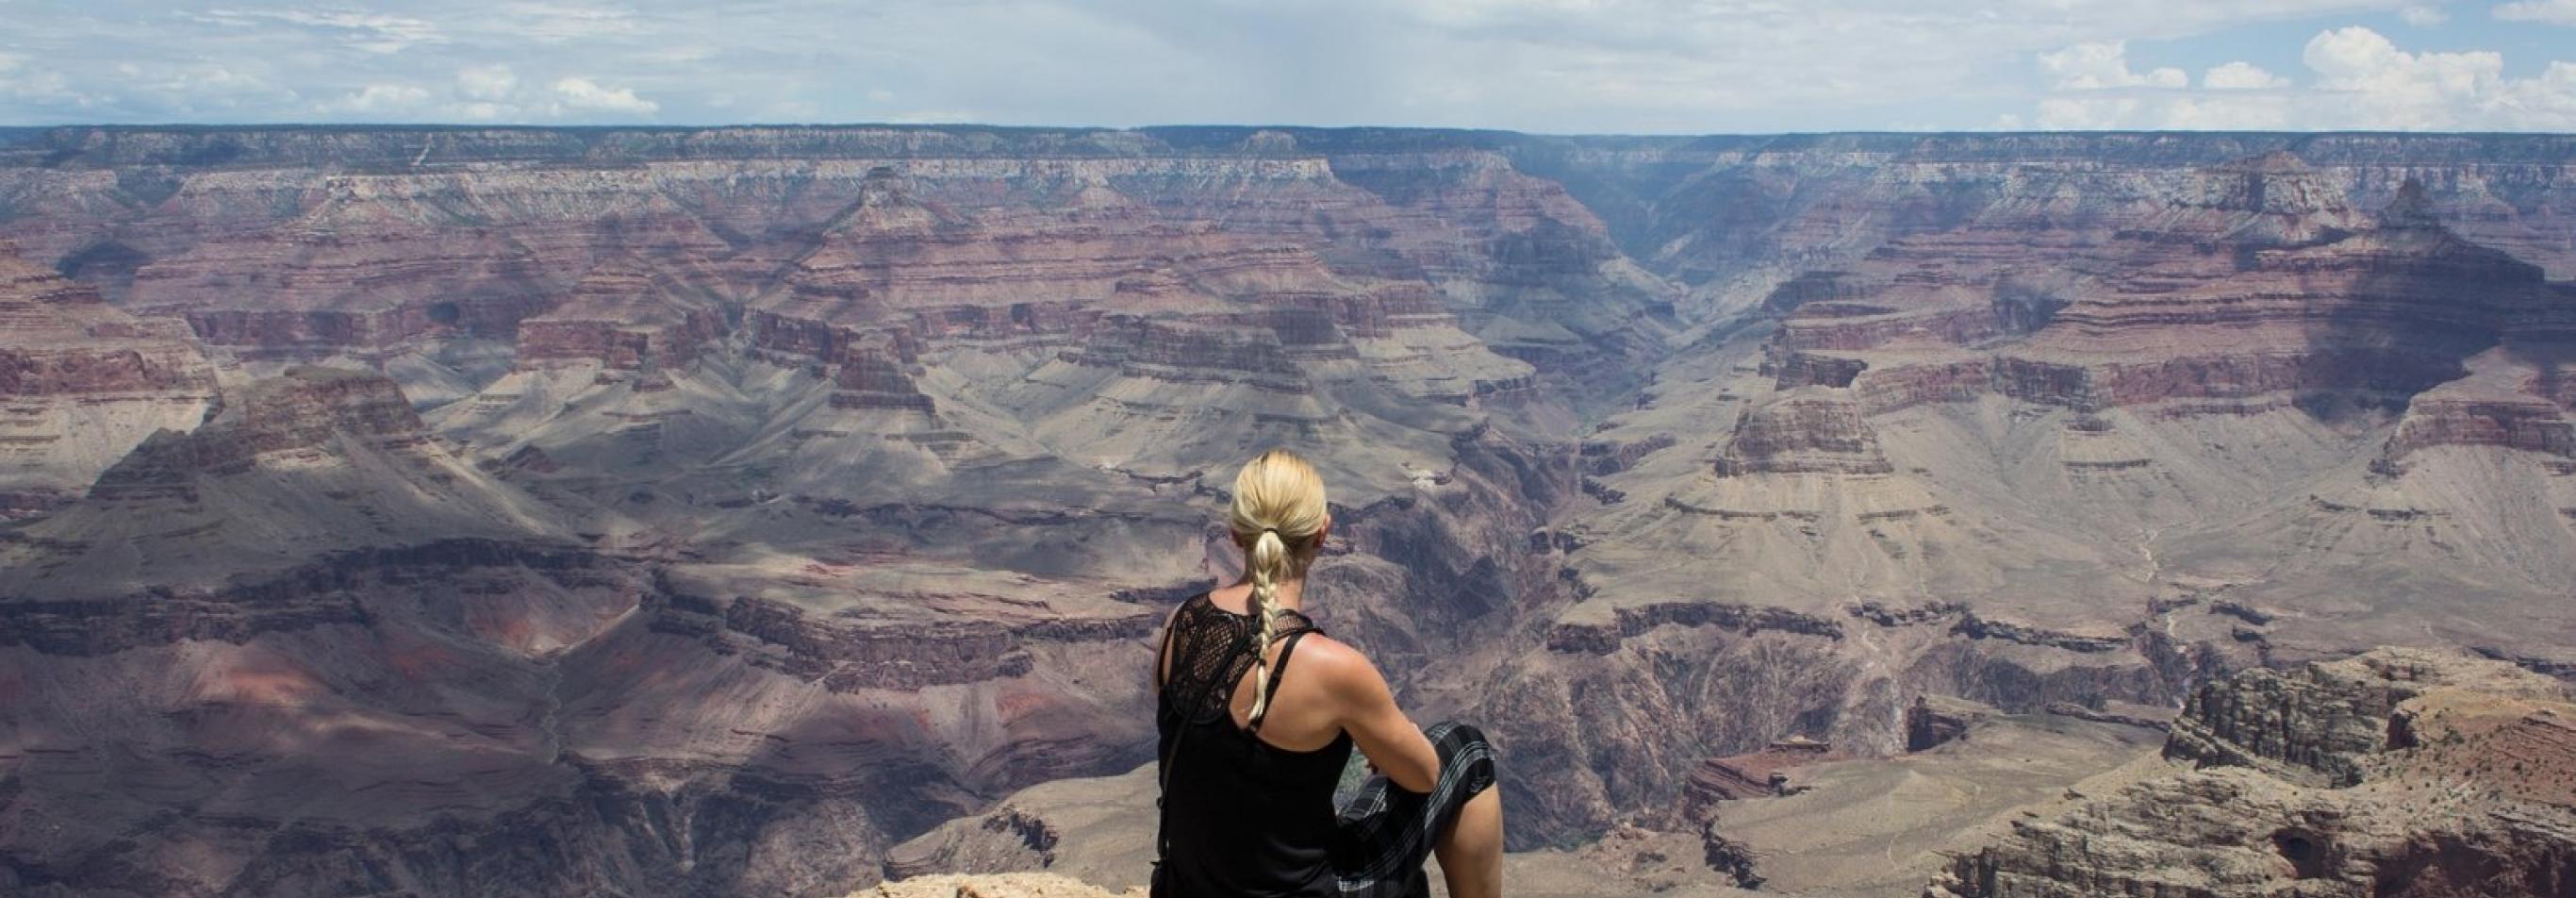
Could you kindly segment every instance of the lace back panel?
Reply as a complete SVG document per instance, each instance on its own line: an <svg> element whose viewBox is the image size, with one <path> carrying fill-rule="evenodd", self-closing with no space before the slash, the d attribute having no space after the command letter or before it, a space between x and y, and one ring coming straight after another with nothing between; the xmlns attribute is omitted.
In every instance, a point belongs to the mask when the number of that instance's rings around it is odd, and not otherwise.
<svg viewBox="0 0 2576 898"><path fill-rule="evenodd" d="M1204 724L1230 715L1229 705L1235 688L1256 660L1250 647L1258 629L1256 619L1217 607L1205 593L1186 602L1173 619L1170 647L1171 665L1161 693L1161 714L1180 717L1183 723ZM1318 630L1312 621L1299 611L1283 611L1274 633L1275 645L1298 633Z"/></svg>

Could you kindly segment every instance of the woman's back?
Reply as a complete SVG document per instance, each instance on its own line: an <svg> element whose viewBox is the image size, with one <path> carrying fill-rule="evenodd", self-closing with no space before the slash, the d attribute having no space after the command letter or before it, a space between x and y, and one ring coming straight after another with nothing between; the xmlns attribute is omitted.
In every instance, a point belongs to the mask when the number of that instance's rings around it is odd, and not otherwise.
<svg viewBox="0 0 2576 898"><path fill-rule="evenodd" d="M1172 618L1158 716L1164 779L1163 870L1156 880L1157 896L1241 895L1327 896L1338 892L1330 856L1338 833L1332 796L1352 749L1352 739L1339 729L1301 678L1290 676L1298 646L1318 633L1304 615L1284 610L1270 657L1271 704L1258 722L1246 716L1257 670L1251 648L1257 620L1202 595L1187 602Z"/></svg>
<svg viewBox="0 0 2576 898"><path fill-rule="evenodd" d="M1155 898L1213 898L1217 896L1335 896L1339 898L1428 898L1424 861L1437 852L1456 896L1498 898L1501 824L1490 746L1475 728L1450 722L1419 730L1397 705L1384 677L1363 655L1320 634L1302 612L1307 572L1324 547L1333 526L1320 475L1293 452L1273 448L1245 465L1233 481L1226 526L1244 555L1243 580L1192 599L1172 614L1155 666L1163 789ZM1353 750L1365 753L1376 771L1342 808L1334 806L1334 791Z"/></svg>

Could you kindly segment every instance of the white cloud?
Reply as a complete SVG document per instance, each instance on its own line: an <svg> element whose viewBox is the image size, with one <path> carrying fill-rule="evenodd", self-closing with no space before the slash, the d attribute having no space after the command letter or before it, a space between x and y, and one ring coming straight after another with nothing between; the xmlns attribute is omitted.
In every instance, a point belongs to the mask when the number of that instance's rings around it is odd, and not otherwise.
<svg viewBox="0 0 2576 898"><path fill-rule="evenodd" d="M510 33L542 43L555 44L642 33L646 30L639 13L623 7L561 2L513 2L502 6L502 13L509 21L505 29Z"/></svg>
<svg viewBox="0 0 2576 898"><path fill-rule="evenodd" d="M2558 130L2576 130L2576 63L2553 61L2540 76L2508 83L2494 100L2495 118L2548 123L2548 127Z"/></svg>
<svg viewBox="0 0 2576 898"><path fill-rule="evenodd" d="M2293 97L2279 94L2239 93L2176 98L2159 109L2155 127L2176 130L2282 130L2294 127L2296 107Z"/></svg>
<svg viewBox="0 0 2576 898"><path fill-rule="evenodd" d="M2062 90L2035 103L2035 124L2052 129L2152 128L2189 129L2532 130L2576 130L2576 62L2552 61L2538 77L2506 78L2503 56L2493 51L2409 52L2370 28L2355 26L2319 32L2305 46L2300 60L2314 76L2305 90L2250 63L2231 62L2206 71L2201 90L2144 94L2090 91L2090 84L2127 69L2117 52L2082 55L2082 68L2043 60L2042 71L2056 78ZM2095 73L2089 76L2068 77L2070 71Z"/></svg>
<svg viewBox="0 0 2576 898"><path fill-rule="evenodd" d="M5 74L16 71L24 65L24 57L16 54L0 51L0 74Z"/></svg>
<svg viewBox="0 0 2576 898"><path fill-rule="evenodd" d="M386 83L375 83L336 99L316 105L316 111L328 113L354 113L362 115L378 115L403 112L420 108L430 101L432 95L426 90L416 86Z"/></svg>
<svg viewBox="0 0 2576 898"><path fill-rule="evenodd" d="M2082 43L2038 56L2042 69L2056 78L2055 87L2064 90L2084 90L2146 87L2176 89L2188 86L2188 75L2179 68L2163 67L2143 73L2132 72L2125 57L2125 41L2114 41Z"/></svg>
<svg viewBox="0 0 2576 898"><path fill-rule="evenodd" d="M337 34L347 45L376 54L392 54L423 44L443 43L447 39L436 25L426 20L408 16L338 11L212 9L201 15L202 20L236 26L252 26L263 20L301 26L311 30Z"/></svg>
<svg viewBox="0 0 2576 898"><path fill-rule="evenodd" d="M2040 101L2034 122L2042 130L2099 130L2134 126L2133 118L2144 105L2139 99L2127 97L2113 98L2051 98Z"/></svg>
<svg viewBox="0 0 2576 898"><path fill-rule="evenodd" d="M587 78L571 77L556 81L552 86L553 92L564 107L572 110L646 114L658 112L659 103L638 97L631 88L607 89Z"/></svg>
<svg viewBox="0 0 2576 898"><path fill-rule="evenodd" d="M61 106L66 105L78 108L87 108L95 105L95 98L73 89L68 78L58 71L36 71L20 76L0 77L0 90L21 101Z"/></svg>
<svg viewBox="0 0 2576 898"><path fill-rule="evenodd" d="M2338 95L2356 117L2355 127L2399 129L2444 129L2470 126L2479 102L2497 89L2502 80L2502 55L2490 51L2406 53L2372 29L2356 26L2320 33L2307 44L2301 60L2318 75L2317 90Z"/></svg>
<svg viewBox="0 0 2576 898"><path fill-rule="evenodd" d="M2287 88L2290 82L2252 64L2241 61L2233 61L2210 69L2205 72L2202 81L2205 88L2216 90L2257 90Z"/></svg>
<svg viewBox="0 0 2576 898"><path fill-rule="evenodd" d="M469 66L459 70L456 79L459 92L467 98L486 101L505 99L515 91L518 81L512 69L506 63L481 66Z"/></svg>
<svg viewBox="0 0 2576 898"><path fill-rule="evenodd" d="M2533 21L2554 24L2576 26L2576 0L2523 0L2496 6L2492 13L2495 18L2510 21Z"/></svg>
<svg viewBox="0 0 2576 898"><path fill-rule="evenodd" d="M2403 22L2411 26L2422 28L2437 26L2448 20L2448 14L2438 7L2426 5L2410 5L2400 9L2398 15Z"/></svg>

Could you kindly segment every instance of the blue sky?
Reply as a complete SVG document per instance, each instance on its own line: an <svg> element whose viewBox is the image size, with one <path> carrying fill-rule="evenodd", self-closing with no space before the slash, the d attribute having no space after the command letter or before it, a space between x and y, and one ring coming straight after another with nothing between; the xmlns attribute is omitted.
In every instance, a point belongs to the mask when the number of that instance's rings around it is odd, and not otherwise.
<svg viewBox="0 0 2576 898"><path fill-rule="evenodd" d="M708 124L762 122L942 122L1119 126L1204 123L1485 127L1556 133L1695 133L1839 130L2217 128L2576 131L2576 0L2447 3L2428 0L2001 0L1979 4L1849 0L792 0L395 0L384 2L0 0L0 124L372 122Z"/></svg>

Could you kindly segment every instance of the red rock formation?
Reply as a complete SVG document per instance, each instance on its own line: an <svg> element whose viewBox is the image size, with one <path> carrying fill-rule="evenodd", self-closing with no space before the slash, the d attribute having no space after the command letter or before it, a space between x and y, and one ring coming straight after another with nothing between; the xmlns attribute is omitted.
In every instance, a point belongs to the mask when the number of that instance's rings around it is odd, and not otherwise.
<svg viewBox="0 0 2576 898"><path fill-rule="evenodd" d="M103 469L158 429L192 426L203 414L215 389L213 369L177 322L136 318L105 304L94 290L29 265L0 243L0 461L0 518L40 513L77 498Z"/></svg>
<svg viewBox="0 0 2576 898"><path fill-rule="evenodd" d="M104 304L93 290L26 265L0 247L0 331L9 342L0 348L0 396L31 400L80 395L104 396L174 392L201 394L212 387L211 371L197 351L165 322L134 318Z"/></svg>
<svg viewBox="0 0 2576 898"><path fill-rule="evenodd" d="M577 361L594 361L610 369L633 370L684 366L725 332L725 317L714 297L699 293L669 277L653 273L640 265L607 265L588 273L562 305L519 322L517 349L521 365L542 366Z"/></svg>
<svg viewBox="0 0 2576 898"><path fill-rule="evenodd" d="M228 398L227 413L191 435L161 433L101 477L93 493L101 499L135 498L210 475L219 476L246 472L266 454L323 450L339 439L348 439L387 449L403 449L430 439L423 424L391 380L336 369L300 368L283 378Z"/></svg>
<svg viewBox="0 0 2576 898"><path fill-rule="evenodd" d="M1683 819L1696 823L1705 823L1715 819L1717 802L1790 794L1789 771L1797 767L1846 759L1826 743L1798 737L1775 742L1753 753L1705 759L1684 783Z"/></svg>
<svg viewBox="0 0 2576 898"><path fill-rule="evenodd" d="M1830 392L1794 392L1743 413L1723 456L1716 462L1716 473L1722 477L1761 473L1885 474L1894 471L1880 447L1876 433L1862 416L1860 408L1847 395Z"/></svg>
<svg viewBox="0 0 2576 898"><path fill-rule="evenodd" d="M2537 268L2459 239L2419 213L2401 211L2374 218L2351 211L2339 189L2285 153L2206 170L2180 190L2176 205L2091 235L2055 228L2038 245L2011 219L1895 241L1835 280L1834 290L1866 299L1774 303L1792 309L1774 346L1783 385L1851 386L1878 412L1993 393L2033 402L2089 409L2327 390L2414 392L2461 375L2461 360L2514 332L2556 333L2565 305ZM2026 265L2034 256L2052 259L2047 268Z"/></svg>
<svg viewBox="0 0 2576 898"><path fill-rule="evenodd" d="M2414 396L2382 450L2381 461L2392 469L2417 452L2436 446L2484 446L2564 457L2576 455L2576 427L2566 419L2566 407L2550 390L2555 353L2514 348L2491 352L2470 360L2471 374Z"/></svg>

